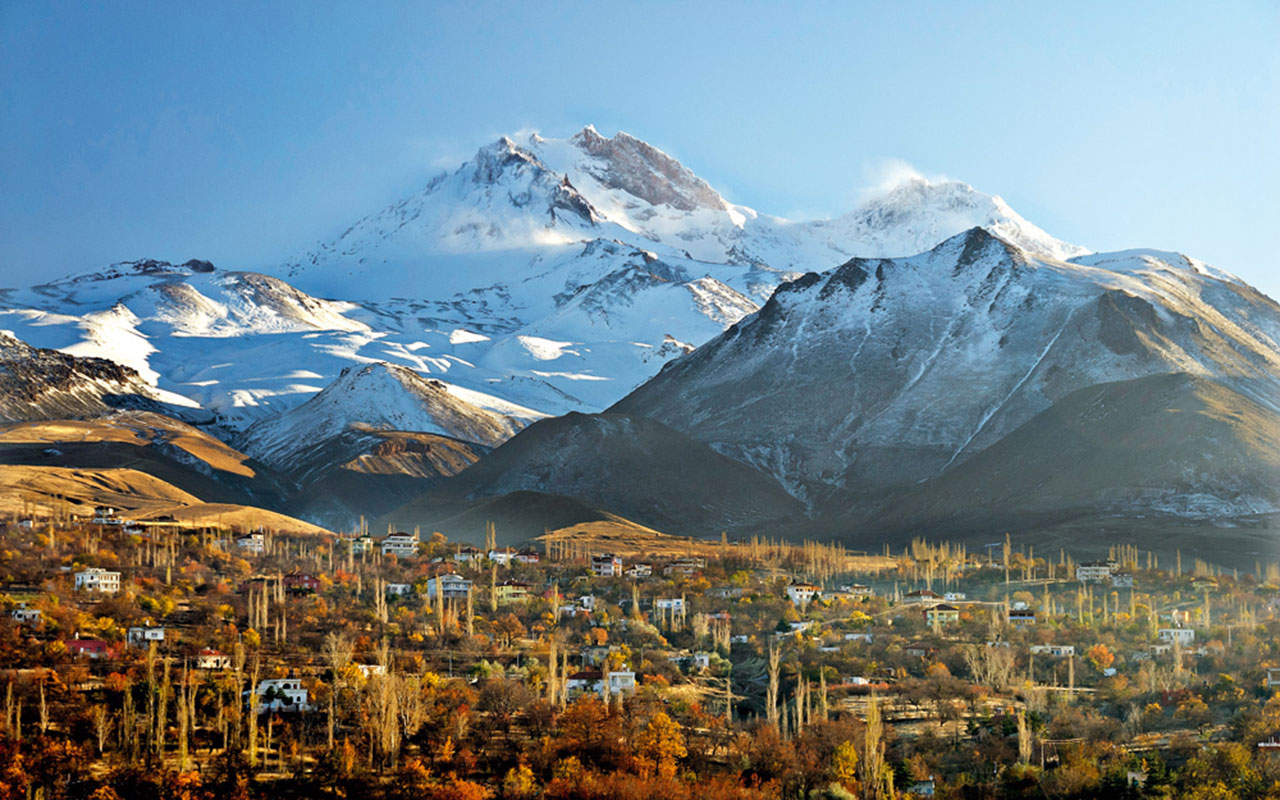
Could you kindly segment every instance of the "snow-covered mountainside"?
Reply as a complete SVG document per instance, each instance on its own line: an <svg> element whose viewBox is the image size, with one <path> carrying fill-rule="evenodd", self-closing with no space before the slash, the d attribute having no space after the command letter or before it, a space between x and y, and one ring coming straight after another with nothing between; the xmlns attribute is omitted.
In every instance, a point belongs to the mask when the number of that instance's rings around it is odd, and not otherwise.
<svg viewBox="0 0 1280 800"><path fill-rule="evenodd" d="M25 421L96 416L120 408L157 408L161 406L158 393L144 382L134 370L105 359L75 356L54 350L34 348L5 331L0 331L0 422Z"/></svg>
<svg viewBox="0 0 1280 800"><path fill-rule="evenodd" d="M859 256L909 256L973 225L985 226L1034 253L1063 256L1083 251L1052 238L1014 213L1003 201L960 183L912 179L836 219L796 222L727 202L715 189L669 155L624 132L607 138L589 126L570 138L506 137L482 148L458 169L429 180L422 191L352 225L344 234L268 274L219 269L207 262L135 261L25 289L0 292L0 325L35 345L111 359L134 369L148 384L215 415L219 426L236 432L302 404L350 366L387 361L475 392L474 402L488 410L530 421L546 414L602 410L654 375L662 365L702 344L759 307L782 281Z"/></svg>
<svg viewBox="0 0 1280 800"><path fill-rule="evenodd" d="M245 432L243 444L246 452L277 468L290 469L297 454L354 428L433 433L490 447L495 446L513 435L522 425L518 420L485 409L470 402L474 393L423 376L405 367L381 362L343 370L335 381L300 406L255 424Z"/></svg>
<svg viewBox="0 0 1280 800"><path fill-rule="evenodd" d="M818 505L833 497L869 497L899 491L952 471L1073 393L1089 387L1159 375L1184 374L1213 383L1257 406L1260 418L1273 415L1259 434L1280 439L1280 306L1246 285L1189 258L1150 251L1085 256L1063 261L1036 255L977 227L917 256L900 259L854 259L829 272L808 274L779 288L763 308L692 354L675 362L612 409L651 417L712 445L718 451L769 472L798 496ZM1280 494L1236 496L1236 512L1276 510Z"/></svg>

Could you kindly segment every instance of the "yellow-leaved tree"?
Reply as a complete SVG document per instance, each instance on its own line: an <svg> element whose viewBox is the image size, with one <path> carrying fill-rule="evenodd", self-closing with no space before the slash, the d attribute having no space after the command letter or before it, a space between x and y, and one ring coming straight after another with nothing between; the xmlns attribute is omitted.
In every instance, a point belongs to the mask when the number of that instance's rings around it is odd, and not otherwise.
<svg viewBox="0 0 1280 800"><path fill-rule="evenodd" d="M687 756L684 736L680 725L663 712L658 712L650 718L649 722L637 737L635 744L638 765L642 774L647 777L654 774L663 778L675 777L678 760Z"/></svg>

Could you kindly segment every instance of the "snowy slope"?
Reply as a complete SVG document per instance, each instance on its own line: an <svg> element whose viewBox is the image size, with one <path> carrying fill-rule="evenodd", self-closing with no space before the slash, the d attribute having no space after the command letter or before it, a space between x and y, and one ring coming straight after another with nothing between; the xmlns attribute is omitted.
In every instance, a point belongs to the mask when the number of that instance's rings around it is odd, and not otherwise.
<svg viewBox="0 0 1280 800"><path fill-rule="evenodd" d="M507 439L523 426L518 420L486 410L469 402L470 394L436 380L426 379L407 368L382 362L344 369L335 381L301 405L250 427L243 436L244 451L280 469L289 469L296 454L355 427L397 431L432 433L492 447Z"/></svg>
<svg viewBox="0 0 1280 800"><path fill-rule="evenodd" d="M34 348L5 331L0 331L0 422L25 421L96 416L120 408L160 408L159 396L131 369L105 359L78 357L53 350Z"/></svg>
<svg viewBox="0 0 1280 800"><path fill-rule="evenodd" d="M1273 412L1280 411L1280 306L1248 287L1183 258L1139 253L1087 256L1070 261L1040 258L977 227L920 255L902 259L855 259L825 274L809 274L780 288L762 310L660 374L614 407L615 411L651 416L772 474L797 495L812 500L847 489L865 494L895 490L938 476L1000 440L1068 394L1090 386L1163 374L1186 374L1215 382Z"/></svg>

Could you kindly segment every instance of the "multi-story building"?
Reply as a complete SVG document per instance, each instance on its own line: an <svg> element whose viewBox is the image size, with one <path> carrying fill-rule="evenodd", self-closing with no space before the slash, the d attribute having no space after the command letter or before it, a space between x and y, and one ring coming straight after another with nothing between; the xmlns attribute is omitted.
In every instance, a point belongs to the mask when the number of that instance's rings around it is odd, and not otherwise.
<svg viewBox="0 0 1280 800"><path fill-rule="evenodd" d="M165 629L161 626L148 625L134 626L127 629L126 642L132 647L147 647L152 642L161 643L165 642Z"/></svg>
<svg viewBox="0 0 1280 800"><path fill-rule="evenodd" d="M598 577L616 577L623 575L623 563L621 558L612 554L597 554L592 556L591 566L593 574Z"/></svg>
<svg viewBox="0 0 1280 800"><path fill-rule="evenodd" d="M387 535L380 543L383 555L394 555L400 558L413 557L418 556L419 538L416 533L396 532Z"/></svg>
<svg viewBox="0 0 1280 800"><path fill-rule="evenodd" d="M955 606L947 604L939 604L926 609L924 613L926 623L931 625L936 623L940 625L955 623L959 621L959 609Z"/></svg>
<svg viewBox="0 0 1280 800"><path fill-rule="evenodd" d="M1100 581L1109 581L1113 573L1119 566L1113 561L1095 561L1080 563L1076 569L1076 580L1081 582Z"/></svg>
<svg viewBox="0 0 1280 800"><path fill-rule="evenodd" d="M1162 628L1157 631L1158 637L1161 641L1172 643L1176 642L1184 645L1193 643L1195 639L1195 633L1194 629L1188 628Z"/></svg>
<svg viewBox="0 0 1280 800"><path fill-rule="evenodd" d="M495 590L498 605L504 605L526 601L530 595L530 586L520 581L514 580L508 580L496 585Z"/></svg>
<svg viewBox="0 0 1280 800"><path fill-rule="evenodd" d="M76 590L109 594L117 593L120 588L120 572L107 570L95 567L91 567L74 574L74 585Z"/></svg>
<svg viewBox="0 0 1280 800"><path fill-rule="evenodd" d="M301 684L301 680L295 677L261 680L256 689L259 711L283 711L296 712L307 711L311 709L308 692ZM244 692L249 709L253 707L249 692Z"/></svg>
<svg viewBox="0 0 1280 800"><path fill-rule="evenodd" d="M250 553L259 554L264 553L266 548L264 533L256 532L236 539L236 544L239 549Z"/></svg>
<svg viewBox="0 0 1280 800"><path fill-rule="evenodd" d="M438 595L447 600L457 599L464 600L468 597L472 587L471 581L453 573L445 573L429 579L427 583L427 595L430 600L434 600Z"/></svg>
<svg viewBox="0 0 1280 800"><path fill-rule="evenodd" d="M786 593L791 602L797 606L804 606L811 602L814 598L821 594L821 587L814 584L802 582L793 582L786 587Z"/></svg>

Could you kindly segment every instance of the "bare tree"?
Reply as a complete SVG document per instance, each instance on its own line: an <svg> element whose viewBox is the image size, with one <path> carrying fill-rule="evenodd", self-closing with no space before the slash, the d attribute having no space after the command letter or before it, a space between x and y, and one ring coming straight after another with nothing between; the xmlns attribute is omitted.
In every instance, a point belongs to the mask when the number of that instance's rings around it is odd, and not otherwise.
<svg viewBox="0 0 1280 800"><path fill-rule="evenodd" d="M333 674L332 684L330 690L328 716L328 734L327 741L330 748L334 747L335 735L335 713L336 699L342 684L342 673L351 661L353 647L349 637L339 632L330 632L326 637L324 646L325 655Z"/></svg>

